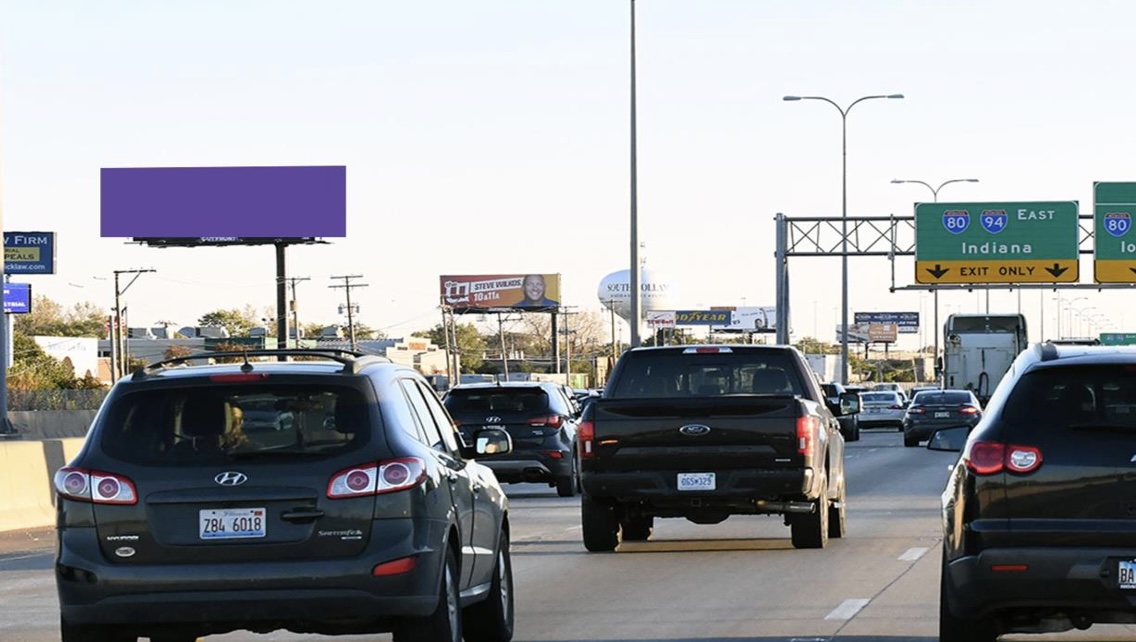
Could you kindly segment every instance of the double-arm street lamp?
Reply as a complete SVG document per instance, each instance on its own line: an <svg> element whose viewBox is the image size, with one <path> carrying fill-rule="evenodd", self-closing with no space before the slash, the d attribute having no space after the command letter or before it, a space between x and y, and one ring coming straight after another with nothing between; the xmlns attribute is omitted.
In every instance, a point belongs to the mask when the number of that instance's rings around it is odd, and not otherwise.
<svg viewBox="0 0 1136 642"><path fill-rule="evenodd" d="M853 101L846 108L824 96L783 96L784 101L818 100L830 104L840 113L842 129L842 289L841 336L841 384L848 384L849 364L848 336L849 332L848 307L848 259L847 236L847 115L856 104L864 101L876 99L901 99L905 97L901 94L863 96Z"/></svg>
<svg viewBox="0 0 1136 642"><path fill-rule="evenodd" d="M936 187L922 180L894 179L890 182L893 184L918 184L926 187L933 193L933 202L938 202L938 194L940 190L948 184L964 182L973 183L979 182L978 178L957 178L944 181ZM934 353L933 357L937 358L939 354L939 323L938 312L939 308L938 301L938 289L933 289L933 303ZM989 312L989 301L987 297L987 312ZM920 321L921 325L924 323L922 319Z"/></svg>

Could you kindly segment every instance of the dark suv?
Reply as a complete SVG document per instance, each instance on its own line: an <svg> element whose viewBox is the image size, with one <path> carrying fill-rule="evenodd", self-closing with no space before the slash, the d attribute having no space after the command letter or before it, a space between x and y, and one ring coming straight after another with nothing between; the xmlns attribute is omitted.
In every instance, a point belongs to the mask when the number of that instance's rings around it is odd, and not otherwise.
<svg viewBox="0 0 1136 642"><path fill-rule="evenodd" d="M394 631L396 640L451 641L474 640L507 642L513 635L513 608L507 501L491 470L471 460L478 455L511 450L508 434L495 428L476 432L467 448L433 390L418 372L383 359L344 351L248 351L244 363L188 365L218 353L192 355L153 365L117 382L100 409L79 455L54 475L58 499L58 544L56 570L63 642L119 642L146 636L157 642L179 642L240 629L261 633L282 629L305 633L352 634ZM278 360L249 362L249 357L270 356Z"/></svg>
<svg viewBox="0 0 1136 642"><path fill-rule="evenodd" d="M962 450L942 497L944 531L940 607L940 639L944 642L988 642L1005 632L1053 632L1087 628L1094 623L1136 623L1136 348L1046 344L1035 345L1019 355L996 389L979 424L967 435L967 427L938 430L927 446L939 450Z"/></svg>
<svg viewBox="0 0 1136 642"><path fill-rule="evenodd" d="M514 447L513 453L484 458L484 465L492 468L502 483L546 483L556 488L560 497L575 496L578 485L578 462L574 446L579 413L560 385L550 382L504 382L461 385L450 390L444 398L444 404L465 437L474 431L489 427L503 428L511 435Z"/></svg>

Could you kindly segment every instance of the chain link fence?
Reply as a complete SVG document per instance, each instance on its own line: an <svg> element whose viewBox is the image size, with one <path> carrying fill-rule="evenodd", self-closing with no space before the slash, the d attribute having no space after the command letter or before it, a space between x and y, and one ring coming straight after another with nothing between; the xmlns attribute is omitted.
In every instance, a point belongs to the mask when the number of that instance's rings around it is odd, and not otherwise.
<svg viewBox="0 0 1136 642"><path fill-rule="evenodd" d="M53 389L51 390L8 390L8 410L13 411L76 410L97 410L110 390L84 389L75 390L67 389Z"/></svg>

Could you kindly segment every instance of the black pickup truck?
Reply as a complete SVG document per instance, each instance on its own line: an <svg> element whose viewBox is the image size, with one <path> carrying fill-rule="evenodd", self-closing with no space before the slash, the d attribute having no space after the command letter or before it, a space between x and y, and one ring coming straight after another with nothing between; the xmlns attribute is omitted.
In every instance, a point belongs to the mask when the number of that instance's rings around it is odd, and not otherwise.
<svg viewBox="0 0 1136 642"><path fill-rule="evenodd" d="M860 411L856 394L842 395L839 404L829 405L803 356L790 346L705 345L629 349L619 360L600 398L589 401L577 433L582 495L582 525L585 548L592 552L613 551L621 541L646 540L651 536L655 517L682 517L699 524L715 524L735 514L783 514L795 548L823 548L829 538L845 535L844 443L836 416Z"/></svg>

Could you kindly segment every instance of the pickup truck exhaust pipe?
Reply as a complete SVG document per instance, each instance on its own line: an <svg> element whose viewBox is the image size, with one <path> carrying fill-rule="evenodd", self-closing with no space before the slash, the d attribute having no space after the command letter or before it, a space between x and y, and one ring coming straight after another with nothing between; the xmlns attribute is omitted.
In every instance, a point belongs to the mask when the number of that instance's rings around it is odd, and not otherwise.
<svg viewBox="0 0 1136 642"><path fill-rule="evenodd" d="M758 510L766 511L774 513L810 514L814 512L815 504L808 502L779 502L763 500L755 500L755 505Z"/></svg>

